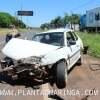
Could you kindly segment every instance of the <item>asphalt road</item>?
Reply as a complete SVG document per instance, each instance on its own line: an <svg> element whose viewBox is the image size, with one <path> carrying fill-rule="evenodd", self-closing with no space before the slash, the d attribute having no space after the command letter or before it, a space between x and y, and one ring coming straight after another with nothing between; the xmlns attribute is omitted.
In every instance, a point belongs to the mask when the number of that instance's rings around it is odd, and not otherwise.
<svg viewBox="0 0 100 100"><path fill-rule="evenodd" d="M82 58L82 65L80 66L75 66L70 72L68 76L68 80L66 80L67 82L67 86L66 88L62 90L58 90L55 85L52 87L48 84L50 83L41 84L37 84L33 83L28 80L24 81L19 80L15 81L13 81L8 77L1 75L0 76L0 100L100 100L100 59L94 58L90 56L86 55L83 55ZM4 36L0 36L0 51L4 44ZM26 34L22 34L22 38L24 38L29 35L28 33L24 33ZM31 38L36 32L30 32L30 37ZM0 52L0 58L4 57L3 56L2 52L1 54ZM55 95L49 95L49 93L52 93L53 91Z"/></svg>

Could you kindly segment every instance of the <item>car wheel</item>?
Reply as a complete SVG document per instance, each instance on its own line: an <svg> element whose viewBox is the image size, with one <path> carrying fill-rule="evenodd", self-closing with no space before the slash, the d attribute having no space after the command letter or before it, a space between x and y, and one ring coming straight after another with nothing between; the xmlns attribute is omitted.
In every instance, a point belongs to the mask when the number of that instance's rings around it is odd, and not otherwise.
<svg viewBox="0 0 100 100"><path fill-rule="evenodd" d="M79 66L82 65L82 59L80 58L77 62L78 67Z"/></svg>
<svg viewBox="0 0 100 100"><path fill-rule="evenodd" d="M62 61L57 64L56 73L56 81L55 79L56 83L56 86L60 89L62 89L66 87L67 75L67 67L65 62L63 61Z"/></svg>

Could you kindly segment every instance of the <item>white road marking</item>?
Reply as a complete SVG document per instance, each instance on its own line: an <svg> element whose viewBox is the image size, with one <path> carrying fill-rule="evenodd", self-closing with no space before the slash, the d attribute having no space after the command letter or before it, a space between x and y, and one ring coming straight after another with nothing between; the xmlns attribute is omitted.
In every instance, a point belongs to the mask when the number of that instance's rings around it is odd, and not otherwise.
<svg viewBox="0 0 100 100"><path fill-rule="evenodd" d="M42 93L46 93L49 89L48 83L43 85L42 86ZM50 100L52 99L48 98L48 95L44 95L46 96L43 96L43 100Z"/></svg>
<svg viewBox="0 0 100 100"><path fill-rule="evenodd" d="M3 89L5 90L10 86L8 85L4 88Z"/></svg>

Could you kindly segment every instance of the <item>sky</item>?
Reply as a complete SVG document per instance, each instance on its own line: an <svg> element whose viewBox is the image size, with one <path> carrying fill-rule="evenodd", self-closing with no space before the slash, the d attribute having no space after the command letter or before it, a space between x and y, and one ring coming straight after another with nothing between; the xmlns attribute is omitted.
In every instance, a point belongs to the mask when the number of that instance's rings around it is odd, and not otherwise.
<svg viewBox="0 0 100 100"><path fill-rule="evenodd" d="M0 12L7 12L14 16L15 16L17 15L17 11L23 9L21 10L26 10L26 11L30 10L34 12L34 15L32 16L26 17L28 16L23 16L22 19L27 25L34 27L38 27L42 24L46 22L50 22L53 19L58 16L62 16L63 17L65 13L71 14L74 13L81 14L85 14L87 10L92 9L98 7L100 7L100 0L1 0L0 5ZM19 18L21 18L20 16Z"/></svg>

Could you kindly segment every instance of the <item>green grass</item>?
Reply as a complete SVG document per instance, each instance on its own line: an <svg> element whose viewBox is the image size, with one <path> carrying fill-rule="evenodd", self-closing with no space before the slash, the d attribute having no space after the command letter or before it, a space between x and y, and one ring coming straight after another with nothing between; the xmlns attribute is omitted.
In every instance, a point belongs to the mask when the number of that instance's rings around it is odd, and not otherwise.
<svg viewBox="0 0 100 100"><path fill-rule="evenodd" d="M0 35L4 35L10 32L11 32L12 29L8 28L0 28ZM18 28L18 32L22 32L21 33L25 32L29 32L30 30L25 28L24 29L20 28ZM33 28L31 31L36 32L42 32L43 30L39 28Z"/></svg>
<svg viewBox="0 0 100 100"><path fill-rule="evenodd" d="M77 32L82 40L83 40L84 46L87 45L89 46L89 52L88 53L93 56L96 57L100 58L100 33L96 34L98 33L89 33L81 32Z"/></svg>
<svg viewBox="0 0 100 100"><path fill-rule="evenodd" d="M24 29L19 28L18 31L21 32L27 32L28 30L24 28Z"/></svg>
<svg viewBox="0 0 100 100"><path fill-rule="evenodd" d="M11 32L11 29L7 28L0 28L0 35L3 35L8 33ZM28 29L23 29L19 28L18 31L21 32L26 32L27 30Z"/></svg>
<svg viewBox="0 0 100 100"><path fill-rule="evenodd" d="M6 34L10 32L10 29L6 28L0 28L0 35Z"/></svg>

